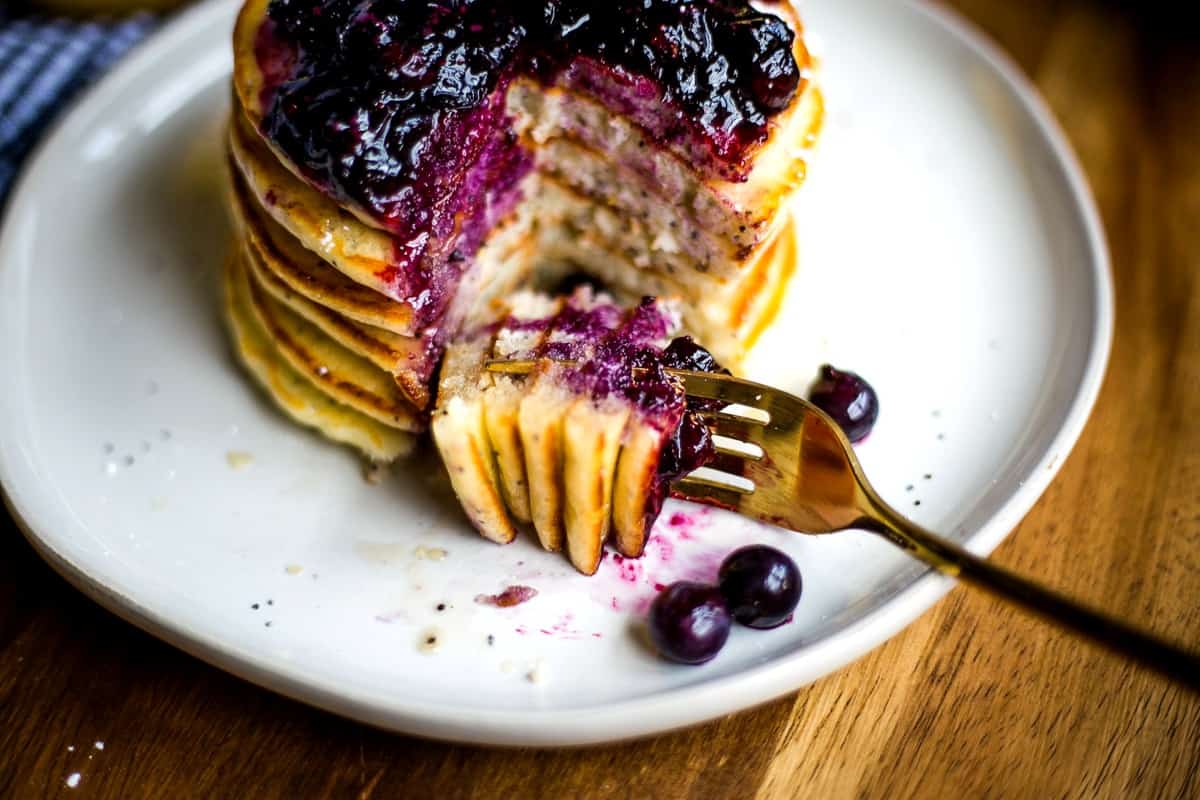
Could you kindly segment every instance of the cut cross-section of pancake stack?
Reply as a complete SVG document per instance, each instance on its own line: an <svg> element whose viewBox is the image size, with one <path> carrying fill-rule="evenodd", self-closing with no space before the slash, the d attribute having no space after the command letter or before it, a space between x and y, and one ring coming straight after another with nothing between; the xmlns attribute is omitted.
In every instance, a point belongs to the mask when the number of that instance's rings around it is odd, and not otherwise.
<svg viewBox="0 0 1200 800"><path fill-rule="evenodd" d="M590 313L577 305L591 302L618 327L646 295L660 298L654 306L734 370L776 311L797 258L787 202L805 175L805 153L820 126L822 107L794 11L787 4L656 0L559 0L543 3L395 0L246 0L234 31L234 105L228 129L229 199L237 236L226 274L227 315L238 355L267 392L295 419L382 462L404 455L430 424L468 514L484 535L505 542L528 523L548 549L566 545L576 566L590 573L616 512L622 552L640 553L646 503L611 509L611 480L655 465L670 431L652 433L632 407L600 407L546 362L532 379L494 378L481 372L482 357L547 357L560 330L503 326L521 317L543 320ZM517 293L576 272L586 273L611 291L602 299ZM572 487L598 498L597 502L572 499ZM454 469L473 462L470 476Z"/></svg>

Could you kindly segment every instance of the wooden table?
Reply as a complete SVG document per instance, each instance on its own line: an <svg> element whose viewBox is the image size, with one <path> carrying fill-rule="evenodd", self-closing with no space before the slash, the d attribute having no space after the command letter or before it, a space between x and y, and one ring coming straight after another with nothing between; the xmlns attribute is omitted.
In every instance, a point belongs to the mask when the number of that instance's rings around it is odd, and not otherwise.
<svg viewBox="0 0 1200 800"><path fill-rule="evenodd" d="M102 611L54 575L11 526L0 539L0 797L35 797L69 791L64 779L79 772L78 795L118 798L149 797L752 797L1200 797L1200 699L975 593L958 589L910 628L855 664L783 700L703 727L638 743L571 752L500 751L441 745L389 735L313 710L236 680L159 642ZM1118 298L1117 335L1107 382L1083 438L1044 498L996 554L996 559L1185 642L1200 646L1200 37L1165 11L1136 13L1122 6L1170 4L1083 1L957 0L955 4L997 38L1037 81L1068 132L1090 176L1110 236Z"/></svg>

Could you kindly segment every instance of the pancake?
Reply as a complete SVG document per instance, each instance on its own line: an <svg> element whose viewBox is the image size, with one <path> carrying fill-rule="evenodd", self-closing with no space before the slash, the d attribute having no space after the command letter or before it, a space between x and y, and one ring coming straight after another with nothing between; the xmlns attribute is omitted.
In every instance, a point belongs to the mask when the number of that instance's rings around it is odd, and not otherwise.
<svg viewBox="0 0 1200 800"><path fill-rule="evenodd" d="M563 490L565 501L563 524L567 538L567 554L573 565L584 574L592 574L597 570L605 541L608 537L611 525L613 484L622 440L629 417L629 408L622 402L597 402L589 398L576 398L568 407L563 419Z"/></svg>
<svg viewBox="0 0 1200 800"><path fill-rule="evenodd" d="M600 361L601 369L590 381L586 366L572 382L576 397L564 413L563 426L564 454L563 479L565 499L564 518L568 557L579 572L590 575L596 572L613 523L614 495L619 460L627 440L640 440L640 430L649 423L626 394L600 389L613 376L607 372L613 365L604 362L616 356L631 383L632 365L623 358L635 351L661 350L678 328L678 313L660 301L645 301L628 312L619 325L591 350ZM634 494L634 502L645 504L645 491Z"/></svg>
<svg viewBox="0 0 1200 800"><path fill-rule="evenodd" d="M743 245L709 225L703 224L663 197L661 185L647 186L643 176L608 159L606 154L568 138L555 138L539 144L536 150L536 167L538 171L597 207L615 209L645 230L654 248L681 255L695 262L697 271L704 271L705 266L714 262L731 272L753 249L753 244Z"/></svg>
<svg viewBox="0 0 1200 800"><path fill-rule="evenodd" d="M376 323L391 321L390 313L398 305L381 295L354 283L301 247L274 223L256 212L252 202L242 191L238 177L232 178L231 209L240 234L247 264L260 284L279 300L347 348L391 374L412 405L422 410L430 403L429 381L436 364L437 352L431 336L417 337L403 335Z"/></svg>
<svg viewBox="0 0 1200 800"><path fill-rule="evenodd" d="M680 363L718 369L711 355L735 370L777 312L796 263L796 241L787 203L803 180L824 109L795 11L789 4L613 0L613 13L602 15L585 0L548 0L545 8L518 3L416 4L409 15L381 14L372 2L296 4L266 0L246 0L234 30L234 110L229 128L230 202L241 233L242 309L287 375L331 407L410 439L428 426L467 516L485 538L504 544L528 524L546 550L563 550L580 573L595 573L608 538L624 556L640 556L670 483L711 456L711 436L667 368ZM526 289L581 271L602 281L612 295L582 289L559 297ZM487 372L487 358L531 359L536 367L526 376ZM568 26L542 12L578 13L578 24ZM705 345L674 336L682 327Z"/></svg>
<svg viewBox="0 0 1200 800"><path fill-rule="evenodd" d="M557 362L563 360L574 360L589 353L599 337L620 324L620 310L608 295L594 295L584 286L567 298L565 306L550 322L545 339L540 349L538 367L525 381L517 415L518 431L524 453L532 522L541 544L547 550L556 551L562 548L566 537L567 490L576 486L565 477L566 443L564 425L565 411L573 405L576 396L565 386L565 377L572 369Z"/></svg>
<svg viewBox="0 0 1200 800"><path fill-rule="evenodd" d="M410 432L420 432L426 428L425 420L408 401L389 374L344 347L316 326L277 300L251 278L248 282L248 298L257 320L280 354L294 370L336 401L387 426Z"/></svg>
<svg viewBox="0 0 1200 800"><path fill-rule="evenodd" d="M394 301L396 305L392 312L396 321L395 332L412 335L420 330L421 322L413 310L414 298L395 295L387 278L393 265L395 245L391 235L364 224L286 169L247 122L243 114L234 113L230 131L230 150L245 186L257 200L257 206L307 249L355 283Z"/></svg>
<svg viewBox="0 0 1200 800"><path fill-rule="evenodd" d="M785 213L775 238L760 247L753 260L734 278L724 281L694 273L684 282L651 269L640 268L597 229L576 229L570 226L546 226L539 229L538 250L547 265L556 264L559 271L579 270L593 276L629 300L646 295L679 299L684 329L694 335L728 367L736 371L763 330L773 321L796 266L795 227Z"/></svg>
<svg viewBox="0 0 1200 800"><path fill-rule="evenodd" d="M243 241L244 260L256 284L267 291L270 296L313 325L349 351L365 359L392 376L410 404L416 409L423 409L429 401L428 383L433 364L429 343L422 340L402 336L354 321L310 300L294 291L263 264L257 252Z"/></svg>
<svg viewBox="0 0 1200 800"><path fill-rule="evenodd" d="M352 446L374 462L387 463L409 454L417 442L413 435L384 425L334 401L295 371L278 352L257 321L249 300L249 283L239 256L235 253L228 261L224 270L224 309L235 353L244 366L278 407L299 424L315 429L331 440Z"/></svg>
<svg viewBox="0 0 1200 800"><path fill-rule="evenodd" d="M238 106L242 109L254 127L258 128L261 124L264 110L261 101L264 95L265 81L259 66L255 46L258 32L264 21L270 0L245 0L236 21L232 37L233 61L233 87Z"/></svg>
<svg viewBox="0 0 1200 800"><path fill-rule="evenodd" d="M786 215L776 215L774 226L752 250L721 254L698 246L712 243L712 236L699 237L697 228L672 233L667 219L635 219L623 208L598 203L559 177L537 172L525 179L522 188L526 201L517 211L518 217L536 217L540 231L549 231L552 237L558 227L564 236L597 238L607 250L621 254L635 266L692 285L691 296L708 296L714 285L736 279L747 269L761 260L762 253L782 231ZM238 130L246 127L244 120L232 137L234 156L248 187L268 214L304 246L355 282L386 295L388 283L377 276L386 273L392 245L391 238L341 211L335 204L301 182L269 156L264 145L245 145L243 140L257 135L252 131ZM403 333L412 333L414 323L409 305L401 304L390 311L395 320L388 328ZM658 291L651 282L642 292L653 293ZM580 262L586 267L603 255ZM549 255L568 255L555 249ZM663 203L649 205L661 208Z"/></svg>
<svg viewBox="0 0 1200 800"><path fill-rule="evenodd" d="M682 222L731 247L722 257L738 260L765 240L773 230L775 215L806 177L808 155L822 124L825 109L819 88L810 82L772 132L772 138L755 159L755 168L743 182L714 179L698 174L690 163L671 152L651 145L644 132L630 121L612 113L591 98L559 89L546 89L529 80L517 80L509 90L508 101L520 134L535 150L538 168L609 204L635 209L628 199L616 200L617 195L645 194L677 214Z"/></svg>
<svg viewBox="0 0 1200 800"><path fill-rule="evenodd" d="M708 246L709 242L701 238L694 229L688 234L681 228L671 232L666 218L635 217L629 209L598 202L557 177L537 171L525 184L526 202L537 203L540 209L539 217L545 227L555 226L575 232L582 232L604 243L607 248L622 255L636 267L670 278L679 283L695 287L695 292L703 292L710 286L734 279L755 258L761 247L739 255L737 260L723 257ZM689 247L683 245L685 237Z"/></svg>
<svg viewBox="0 0 1200 800"><path fill-rule="evenodd" d="M485 259L498 249L526 249L524 273L553 262L576 265L628 294L684 298L685 327L707 343L722 360L735 368L768 322L794 267L794 230L786 212L777 216L777 231L731 273L728 268L720 270L726 277L694 270L688 256L654 249L660 238L610 206L599 206L553 177L535 173L525 184L527 198L503 236L496 232L478 258ZM409 326L396 323L397 318L409 319L402 304L394 304L330 268L318 257L305 251L276 224L266 221L251 238L272 270L299 292L356 320L395 331ZM527 241L527 230L536 226L536 244ZM363 228L355 220L345 226Z"/></svg>
<svg viewBox="0 0 1200 800"><path fill-rule="evenodd" d="M516 537L516 530L505 508L498 470L487 433L481 394L491 384L492 376L482 367L490 346L490 335L481 335L451 344L447 349L439 385L439 402L431 423L432 434L455 492L468 518L483 536L497 543L508 543Z"/></svg>
<svg viewBox="0 0 1200 800"><path fill-rule="evenodd" d="M626 428L614 476L612 515L614 546L623 556L635 558L642 554L655 516L647 512L648 496L654 491L658 481L658 470L662 452L670 431L660 426L634 418Z"/></svg>
<svg viewBox="0 0 1200 800"><path fill-rule="evenodd" d="M248 242L257 252L264 265L292 289L313 301L353 320L401 335L412 329L410 308L356 282L324 261L315 253L304 248L298 240L264 212L258 200L250 195L244 179L235 167L231 174L230 204L235 221L245 232Z"/></svg>
<svg viewBox="0 0 1200 800"><path fill-rule="evenodd" d="M456 290L444 306L425 305L424 295L413 297L396 296L389 276L394 272L395 240L388 234L362 223L283 168L241 116L235 112L230 135L230 148L235 166L235 203L241 207L240 216L258 220L256 241L268 265L297 291L356 320L408 336L440 336L445 342L478 303L485 303L489 296L510 289L526 278L537 260L528 240L539 209L522 203L495 223L483 245L455 279Z"/></svg>
<svg viewBox="0 0 1200 800"><path fill-rule="evenodd" d="M562 549L579 572L594 574L611 533L620 554L639 556L673 475L662 468L692 457L681 453L664 462L664 455L686 418L684 390L659 367L684 364L707 369L690 338L667 343L678 326L678 312L668 304L648 299L631 308L621 308L611 298L582 287L566 298L523 292L513 297L510 306L496 310L498 322L478 329L469 339L451 345L440 385L432 432L464 507L481 534L494 541L511 541L518 523L530 521L543 548L553 551ZM534 360L534 371L524 375L493 374L484 368L488 358ZM707 430L703 423L692 420L693 429ZM690 450L706 458L703 446Z"/></svg>
<svg viewBox="0 0 1200 800"><path fill-rule="evenodd" d="M627 114L635 109L612 110L617 98L607 97L609 106L600 100L605 89L578 70L567 70L550 86L521 75L511 83L504 102L518 132L536 150L538 145L556 139L570 139L607 155L609 161L642 176L646 187L657 190L665 201L693 214L700 226L732 241L743 250L752 249L770 228L770 221L786 196L802 181L806 170L804 151L813 144L823 122L824 104L818 87L811 79L813 61L800 34L795 36L791 53L803 76L795 98L772 118L766 139L751 147L741 160L752 165L748 172L731 165L732 174L713 163L686 137L664 137L655 142L647 141L646 132L665 119L654 105L644 109L636 121ZM260 68L256 46L270 0L246 0L234 30L234 88L240 104L254 129L261 129L266 111L262 103L269 85ZM771 4L769 13L781 17L796 34L803 32L799 17L790 4ZM371 213L343 200L343 204L368 225L379 225ZM302 171L277 148L273 148L281 163L299 177Z"/></svg>
<svg viewBox="0 0 1200 800"><path fill-rule="evenodd" d="M539 207L526 205L496 228L463 277L458 292L441 320L418 336L405 335L411 320L407 307L353 281L304 247L275 221L264 214L236 170L232 173L230 199L233 215L256 259L253 264L264 279L269 272L276 286L290 290L286 296L281 290L275 293L352 350L390 371L416 408L425 408L429 400L429 381L441 352L440 342L449 338L476 307L486 304L490 298L510 292L526 281L539 259L532 236Z"/></svg>
<svg viewBox="0 0 1200 800"><path fill-rule="evenodd" d="M574 85L568 75L553 86L520 76L507 88L506 103L514 129L534 154L540 175L536 184L524 184L525 202L539 202L534 195L557 187L557 202L540 202L541 230L562 226L560 239L584 235L603 238L599 248L622 256L636 267L685 283L699 273L733 281L757 265L760 274L743 284L764 287L765 300L732 296L733 289L719 294L708 280L693 280L693 291L671 292L686 298L717 298L713 306L742 309L734 321L727 315L690 313L688 322L702 336L713 330L724 340L713 343L727 361L737 361L750 345L743 337L762 327L753 307L775 307L779 293L763 273L764 251L786 231L782 204L804 179L806 149L813 143L824 113L820 92L807 75L812 62L799 35L793 40L793 56L806 77L791 104L771 120L766 140L752 148L749 171L735 180L713 175L698 156L690 158L670 141L652 141L634 119L605 105L590 88ZM265 15L267 0L253 0L244 6L235 35L235 88L242 107L236 140L255 142L261 168L249 170L274 176L255 190L261 202L274 199L271 210L304 244L366 284L387 290L371 277L383 274L377 265L388 259L386 244L369 230L380 224L352 204L326 199L326 207L308 195L322 195L299 179L300 169L256 132L263 122L263 81L253 39ZM587 246L579 264L629 291L663 293L656 275L641 275L642 280L613 281L604 271L607 255ZM292 174L296 205L264 186L287 182L281 172ZM801 31L795 11L787 6L771 6L794 31ZM360 245L366 253L364 270L343 262L360 256ZM560 248L549 255L567 259L571 253ZM347 215L363 224L346 223Z"/></svg>
<svg viewBox="0 0 1200 800"><path fill-rule="evenodd" d="M521 442L518 419L525 377L495 374L482 397L488 438L497 462L505 504L514 518L524 524L532 521L524 448ZM508 300L508 319L498 333L492 347L492 357L511 360L531 358L540 350L548 331L541 327L527 327L522 323L553 317L560 311L564 303L563 298L546 296L532 291L522 291Z"/></svg>

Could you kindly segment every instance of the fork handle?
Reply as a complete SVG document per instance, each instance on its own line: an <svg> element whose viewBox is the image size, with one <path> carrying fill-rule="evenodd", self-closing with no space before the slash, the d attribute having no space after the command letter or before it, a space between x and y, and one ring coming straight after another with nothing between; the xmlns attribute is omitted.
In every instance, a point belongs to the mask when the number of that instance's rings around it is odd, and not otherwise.
<svg viewBox="0 0 1200 800"><path fill-rule="evenodd" d="M1168 641L1080 603L1011 571L993 564L909 521L893 509L881 503L874 516L864 521L862 527L881 535L944 574L986 591L1149 668L1200 693L1200 656Z"/></svg>

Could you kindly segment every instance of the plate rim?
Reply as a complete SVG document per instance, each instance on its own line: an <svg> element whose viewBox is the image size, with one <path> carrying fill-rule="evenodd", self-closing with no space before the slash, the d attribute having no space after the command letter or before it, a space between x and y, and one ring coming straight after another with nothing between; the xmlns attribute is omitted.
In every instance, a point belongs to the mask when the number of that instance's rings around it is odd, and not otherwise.
<svg viewBox="0 0 1200 800"><path fill-rule="evenodd" d="M0 495L19 529L40 557L79 591L115 615L179 649L230 674L309 705L391 731L454 742L503 746L574 746L626 740L664 733L754 707L791 693L866 654L910 624L953 587L954 581L932 572L923 573L866 616L810 645L769 662L729 675L601 706L566 709L489 709L449 706L409 699L380 704L378 696L343 686L335 692L291 664L282 664L167 617L91 577L87 570L54 547L54 534L39 534L22 513L20 497L10 493L11 475L8 459L0 459ZM939 2L902 0L910 10L924 16L989 66L1027 113L1061 170L1089 250L1093 291L1089 300L1093 318L1082 378L1055 433L1024 480L994 514L964 542L971 551L985 556L1006 538L1044 492L1078 441L1099 395L1112 346L1114 311L1111 263L1101 218L1080 162L1045 100L1011 57L974 25ZM0 255L7 250L16 209L25 203L42 160L85 114L126 83L138 77L178 41L222 15L231 17L240 0L206 0L184 11L133 49L119 65L76 99L36 147L14 185L0 228Z"/></svg>

